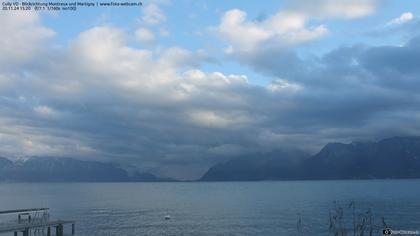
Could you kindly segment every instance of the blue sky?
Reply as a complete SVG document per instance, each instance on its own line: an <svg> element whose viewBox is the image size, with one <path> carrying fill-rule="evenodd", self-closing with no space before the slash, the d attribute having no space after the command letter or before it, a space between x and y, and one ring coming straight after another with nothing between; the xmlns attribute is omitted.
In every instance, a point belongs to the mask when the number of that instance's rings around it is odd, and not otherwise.
<svg viewBox="0 0 420 236"><path fill-rule="evenodd" d="M415 1L348 0L252 1L239 1L145 0L142 7L122 8L81 8L74 12L0 12L3 33L0 37L0 155L12 158L25 158L33 156L58 156L113 161L159 175L187 179L197 178L213 164L239 155L266 152L279 149L300 149L314 154L326 143L334 141L346 142L377 139L400 135L419 135L420 108L420 86L418 65L420 48L420 5Z"/></svg>
<svg viewBox="0 0 420 236"><path fill-rule="evenodd" d="M81 32L98 25L114 26L125 30L129 34L134 34L137 28L144 27L151 31L156 36L152 43L143 44L131 39L128 43L133 47L153 49L159 47L181 47L192 51L199 50L205 50L208 55L216 59L218 63L209 63L202 65L204 70L209 71L214 70L229 74L239 73L246 74L253 83L260 84L265 84L274 78L256 72L248 67L225 59L222 49L229 44L220 39L214 29L220 24L220 20L224 13L233 9L239 9L247 12L247 20L256 21L269 17L287 7L283 1L267 1L263 3L252 1L194 1L190 0L170 1L150 1L142 1L145 6L156 5L165 17L164 21L154 25L150 25L142 21L141 17L144 12L144 7L118 8L79 8L77 12L43 13L42 18L43 24L57 32L54 42L61 45L68 45ZM409 39L404 33L396 34L389 33L385 35L371 36L372 32L386 30L386 23L401 16L402 13L411 12L415 19L419 12L419 5L414 1L377 1L375 12L351 19L335 17L315 17L308 20L308 25L325 24L329 32L321 38L306 43L296 48L303 56L313 54L320 56L339 46L360 43L372 45L400 45ZM161 31L166 31L170 35L161 35Z"/></svg>

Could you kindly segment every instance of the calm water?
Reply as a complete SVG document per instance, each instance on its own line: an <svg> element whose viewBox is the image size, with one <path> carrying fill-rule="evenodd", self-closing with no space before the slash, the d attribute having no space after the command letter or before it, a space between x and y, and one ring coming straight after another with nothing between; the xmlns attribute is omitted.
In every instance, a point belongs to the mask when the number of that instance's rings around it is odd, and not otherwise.
<svg viewBox="0 0 420 236"><path fill-rule="evenodd" d="M296 225L300 214L305 235L317 236L328 235L328 211L336 200L344 206L354 199L358 211L372 210L378 225L382 215L394 229L403 229L420 230L420 180L370 180L368 181L299 181L253 182L199 183L116 183L0 184L0 209L6 209L40 207L50 207L52 218L76 219L77 235L296 235ZM172 217L169 221L163 220L167 210Z"/></svg>

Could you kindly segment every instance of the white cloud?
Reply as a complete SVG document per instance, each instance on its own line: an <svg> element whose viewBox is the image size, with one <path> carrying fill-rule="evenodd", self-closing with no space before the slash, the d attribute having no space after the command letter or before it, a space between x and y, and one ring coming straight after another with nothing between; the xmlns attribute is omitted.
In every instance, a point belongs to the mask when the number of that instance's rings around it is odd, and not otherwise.
<svg viewBox="0 0 420 236"><path fill-rule="evenodd" d="M232 121L212 111L194 111L189 113L189 116L192 122L198 125L203 126L214 127L223 128L228 126L233 123L232 122Z"/></svg>
<svg viewBox="0 0 420 236"><path fill-rule="evenodd" d="M147 43L152 42L155 40L155 35L149 29L145 28L140 28L136 30L135 35L137 40L143 43Z"/></svg>
<svg viewBox="0 0 420 236"><path fill-rule="evenodd" d="M157 4L148 4L143 7L143 13L142 20L146 23L150 25L156 25L166 21L166 17L165 15Z"/></svg>
<svg viewBox="0 0 420 236"><path fill-rule="evenodd" d="M37 156L54 156L58 157L62 156L66 157L70 156L75 157L82 157L98 155L98 152L88 145L85 141L88 141L84 137L68 130L63 133L54 135L52 130L48 130L43 128L38 128L33 126L29 126L25 124L21 125L15 125L14 121L9 121L4 119L0 119L0 155L11 158Z"/></svg>
<svg viewBox="0 0 420 236"><path fill-rule="evenodd" d="M246 12L242 11L238 9L234 9L225 13L221 21L221 23L218 29L221 34L225 37L231 42L241 48L247 50L252 49L259 43L270 38L270 33L260 27L256 23L250 22L246 22Z"/></svg>
<svg viewBox="0 0 420 236"><path fill-rule="evenodd" d="M200 85L200 84L204 84L208 86L210 85L215 87L219 86L227 86L231 84L235 84L247 83L248 81L246 76L244 75L224 75L224 74L220 72L216 72L208 73L207 74L200 70L190 70L183 73L184 79L189 81L192 83Z"/></svg>
<svg viewBox="0 0 420 236"><path fill-rule="evenodd" d="M217 128L230 129L235 128L246 125L252 123L252 118L245 115L233 112L227 111L224 112L208 110L194 110L188 112L188 116L192 124L204 127L213 128Z"/></svg>
<svg viewBox="0 0 420 236"><path fill-rule="evenodd" d="M10 68L11 63L16 64L24 63L30 59L36 54L45 49L45 44L49 38L50 38L56 34L52 30L41 25L38 14L32 11L3 11L0 15L0 22L2 22L0 38L0 67L7 62Z"/></svg>
<svg viewBox="0 0 420 236"><path fill-rule="evenodd" d="M406 23L410 21L414 18L414 15L410 12L405 12L398 17L393 19L386 24L389 25L400 25Z"/></svg>
<svg viewBox="0 0 420 236"><path fill-rule="evenodd" d="M44 105L42 106L37 106L33 108L34 112L38 115L45 118L56 118L60 115L55 110L50 107Z"/></svg>
<svg viewBox="0 0 420 236"><path fill-rule="evenodd" d="M276 80L271 82L267 87L268 90L272 92L293 92L297 92L303 89L303 86L299 84L290 82L286 80L282 80L280 79L281 80Z"/></svg>
<svg viewBox="0 0 420 236"><path fill-rule="evenodd" d="M376 7L376 1L369 0L365 0L353 1L355 0L347 1L344 0L340 1L335 1L329 0L327 4L321 5L324 7L323 11L327 16L334 17L355 18L359 18L364 17L371 14L375 11Z"/></svg>
<svg viewBox="0 0 420 236"><path fill-rule="evenodd" d="M89 72L93 75L104 75L97 78L101 81L95 81L96 76L88 77L81 77L81 79L87 79L92 83L96 82L103 83L115 81L116 77L125 76L124 79L118 80L121 82L135 79L132 76L145 70L153 70L155 67L150 59L152 51L136 49L125 46L126 38L125 32L117 28L103 26L105 27L95 27L81 33L71 46L73 55L71 57L77 59L73 62L78 69L86 71L83 73Z"/></svg>
<svg viewBox="0 0 420 236"><path fill-rule="evenodd" d="M382 0L305 0L297 1L289 0L285 3L287 7L292 10L298 11L308 16L320 18L348 18L350 19L355 18L359 18L367 16L375 12L379 5Z"/></svg>
<svg viewBox="0 0 420 236"><path fill-rule="evenodd" d="M222 37L232 44L228 51L228 52L241 51L252 51L263 44L270 44L283 45L296 44L312 40L324 35L327 31L326 27L322 25L310 28L306 26L307 17L303 14L292 12L280 12L261 22L251 21L246 20L247 13L238 9L234 9L225 13L217 30Z"/></svg>
<svg viewBox="0 0 420 236"><path fill-rule="evenodd" d="M224 51L229 54L242 53L254 54L260 51L264 48L270 50L288 47L317 39L329 32L327 28L324 24L310 25L312 19L343 18L351 19L364 17L374 13L380 4L381 0L310 0L294 1L288 0L282 9L276 13L261 21L255 21L247 20L247 12L237 9L232 9L228 11L222 16L220 24L216 29L220 36L230 44Z"/></svg>

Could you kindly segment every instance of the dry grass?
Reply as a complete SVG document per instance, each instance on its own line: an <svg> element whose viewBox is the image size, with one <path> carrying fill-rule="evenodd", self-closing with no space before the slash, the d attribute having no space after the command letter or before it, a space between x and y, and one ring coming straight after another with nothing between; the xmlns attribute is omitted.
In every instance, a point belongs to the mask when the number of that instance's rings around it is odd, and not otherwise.
<svg viewBox="0 0 420 236"><path fill-rule="evenodd" d="M328 231L330 236L382 236L382 230L385 228L389 228L385 221L384 217L381 217L381 221L377 223L371 210L372 209L363 210L357 209L356 202L352 201L346 204L335 202L334 201L333 206L329 211L329 226ZM296 227L297 231L296 236L305 236L302 222L302 218L299 216Z"/></svg>

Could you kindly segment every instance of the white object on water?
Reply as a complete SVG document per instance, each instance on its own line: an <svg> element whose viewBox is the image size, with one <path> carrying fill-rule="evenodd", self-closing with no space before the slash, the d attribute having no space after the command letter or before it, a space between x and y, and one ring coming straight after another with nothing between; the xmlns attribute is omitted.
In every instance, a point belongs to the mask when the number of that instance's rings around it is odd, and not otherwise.
<svg viewBox="0 0 420 236"><path fill-rule="evenodd" d="M171 217L168 212L168 210L167 208L166 214L164 218L166 220L172 219L171 218Z"/></svg>

